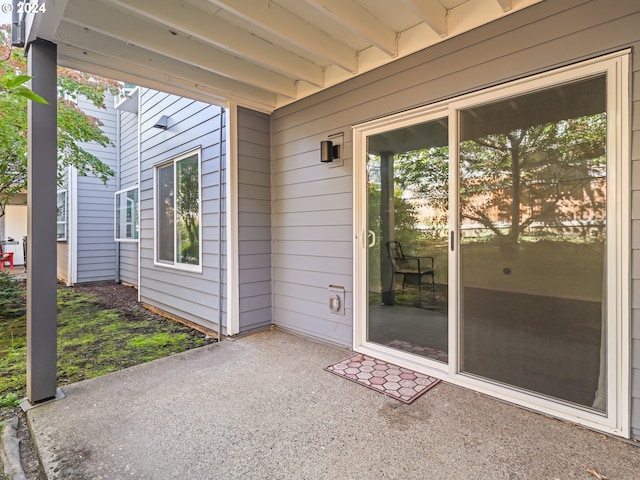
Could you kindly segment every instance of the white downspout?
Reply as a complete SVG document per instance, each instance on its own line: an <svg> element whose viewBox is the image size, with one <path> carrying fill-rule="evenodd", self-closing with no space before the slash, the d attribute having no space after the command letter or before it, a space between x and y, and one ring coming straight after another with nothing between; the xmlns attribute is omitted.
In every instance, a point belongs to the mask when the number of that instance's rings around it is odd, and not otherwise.
<svg viewBox="0 0 640 480"><path fill-rule="evenodd" d="M225 125L226 131L226 195L225 199L226 205L227 281L227 336L239 334L239 292L238 247L238 178L237 171L238 167L237 136L237 104L230 101L227 105L228 117Z"/></svg>
<svg viewBox="0 0 640 480"><path fill-rule="evenodd" d="M141 104L142 91L141 87L138 87L138 94L137 101L138 99L137 112L137 174L138 196L138 222L141 223L141 210L140 212L141 188L140 182L141 176ZM139 303L141 300L141 245L142 241L141 236L141 228L140 230L137 245L138 251L137 274L137 299Z"/></svg>
<svg viewBox="0 0 640 480"><path fill-rule="evenodd" d="M118 109L116 112L116 192L121 190L121 115L122 111ZM120 242L115 240L115 282L120 284L120 257L121 255ZM114 240L115 238L116 219L115 204L115 195L113 203L114 207Z"/></svg>

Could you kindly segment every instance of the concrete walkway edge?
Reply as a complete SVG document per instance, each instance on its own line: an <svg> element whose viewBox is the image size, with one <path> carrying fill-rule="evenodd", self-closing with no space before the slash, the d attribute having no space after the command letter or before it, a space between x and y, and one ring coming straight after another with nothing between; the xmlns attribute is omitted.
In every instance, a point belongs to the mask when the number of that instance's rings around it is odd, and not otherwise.
<svg viewBox="0 0 640 480"><path fill-rule="evenodd" d="M14 417L7 420L1 424L1 439L0 458L4 467L4 475L11 480L28 480L22 467L19 446L19 441L17 435L18 424L19 422L18 418Z"/></svg>

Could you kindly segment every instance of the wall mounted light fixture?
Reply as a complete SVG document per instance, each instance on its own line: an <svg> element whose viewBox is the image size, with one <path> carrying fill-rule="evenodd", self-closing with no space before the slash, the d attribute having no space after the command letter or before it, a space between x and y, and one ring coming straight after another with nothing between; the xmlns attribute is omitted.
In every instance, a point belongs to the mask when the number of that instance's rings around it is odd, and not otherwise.
<svg viewBox="0 0 640 480"><path fill-rule="evenodd" d="M326 141L321 141L320 149L321 153L321 163L327 163L331 162L335 159L340 157L340 145L334 145L332 141L328 140Z"/></svg>
<svg viewBox="0 0 640 480"><path fill-rule="evenodd" d="M157 128L165 130L168 129L168 121L169 117L165 115L160 116L153 126L153 128Z"/></svg>

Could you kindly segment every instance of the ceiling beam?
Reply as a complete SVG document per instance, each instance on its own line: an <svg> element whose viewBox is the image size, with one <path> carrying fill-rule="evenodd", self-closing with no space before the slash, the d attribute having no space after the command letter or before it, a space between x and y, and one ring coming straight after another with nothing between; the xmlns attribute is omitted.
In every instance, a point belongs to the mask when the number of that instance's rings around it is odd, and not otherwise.
<svg viewBox="0 0 640 480"><path fill-rule="evenodd" d="M239 17L263 29L289 43L299 46L315 55L352 73L356 73L357 65L357 52L343 43L277 4L267 0L210 0L208 1Z"/></svg>
<svg viewBox="0 0 640 480"><path fill-rule="evenodd" d="M174 30L180 31L203 42L223 49L252 62L291 78L302 80L318 87L324 87L324 71L323 67L281 48L223 20L219 17L207 13L183 3L159 2L155 0L103 0L125 11L132 12L153 20Z"/></svg>
<svg viewBox="0 0 640 480"><path fill-rule="evenodd" d="M149 79L129 71L125 72L118 72L119 80L127 83L181 96L221 106L226 105L226 98L219 95L211 94L202 89L195 92L186 87L182 84L178 85L174 85L162 82L155 79ZM114 70L110 67L106 66L100 61L95 60L101 57L91 54L91 59L82 59L76 58L73 54L69 55L63 53L58 55L58 65L95 75L110 78L114 76Z"/></svg>
<svg viewBox="0 0 640 480"><path fill-rule="evenodd" d="M170 75L160 79L157 73L123 63L111 64L111 59L90 53L78 59L74 51L57 55L59 65L108 78L113 76L114 71L118 68L126 67L126 71L118 74L120 80L128 83L209 103L221 106L226 106L230 100L248 108L270 114L274 109L273 104L268 104L256 101L208 86L186 82L181 78Z"/></svg>
<svg viewBox="0 0 640 480"><path fill-rule="evenodd" d="M507 12L511 10L512 8L512 0L497 0L503 11L503 12Z"/></svg>
<svg viewBox="0 0 640 480"><path fill-rule="evenodd" d="M257 66L201 42L172 33L170 29L162 28L135 15L123 15L119 10L111 8L99 2L85 2L73 0L73 8L68 8L67 20L82 27L148 50L232 79L291 98L295 98L296 92L295 80Z"/></svg>
<svg viewBox="0 0 640 480"><path fill-rule="evenodd" d="M393 57L397 55L397 32L394 31L367 10L351 0L304 0L309 4L321 11L370 42L388 55Z"/></svg>
<svg viewBox="0 0 640 480"><path fill-rule="evenodd" d="M46 15L39 13L26 15L25 18L26 45L34 40L36 36L40 38L46 39L55 43L55 32L63 17L67 4L67 0L58 0L53 2L48 2L46 6ZM12 4L8 0L3 7Z"/></svg>
<svg viewBox="0 0 640 480"><path fill-rule="evenodd" d="M240 99L245 99L242 103L261 104L263 111L265 106L275 107L277 97L273 93L248 85L227 78L152 52L147 51L139 47L90 31L71 23L63 22L57 32L59 52L70 57L90 63L94 62L112 69L116 72L131 72L143 78L153 79L164 81L169 78L181 79L180 84L188 85L195 88L199 86L220 92L228 97L234 96ZM114 77L114 74L106 76Z"/></svg>
<svg viewBox="0 0 640 480"><path fill-rule="evenodd" d="M411 8L421 19L426 24L441 37L446 37L448 33L447 24L447 11L438 0L405 0L405 4Z"/></svg>

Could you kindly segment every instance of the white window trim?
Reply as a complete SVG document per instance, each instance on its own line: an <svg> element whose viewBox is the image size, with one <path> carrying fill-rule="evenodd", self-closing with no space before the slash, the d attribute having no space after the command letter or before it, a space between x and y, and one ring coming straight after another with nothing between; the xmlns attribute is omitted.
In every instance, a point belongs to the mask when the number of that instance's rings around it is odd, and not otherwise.
<svg viewBox="0 0 640 480"><path fill-rule="evenodd" d="M358 125L353 127L354 171L353 177L354 273L354 301L353 346L354 350L414 369L458 385L585 426L628 438L630 437L630 258L630 186L629 49L495 87ZM367 303L366 288L367 283L366 180L365 161L367 136L442 116L443 110L448 110L450 158L457 159L457 115L460 110L563 83L603 73L607 73L607 154L608 158L607 191L613 193L607 204L608 213L607 270L608 340L607 349L608 409L606 415L484 380L459 372L457 343L459 333L458 298L449 298L449 365L443 364L368 342L366 328ZM449 277L451 282L459 283L458 264L449 261ZM458 212L458 197L451 181L450 212ZM449 229L456 232L458 228L456 215L451 214ZM452 167L450 174L455 178L456 173Z"/></svg>
<svg viewBox="0 0 640 480"><path fill-rule="evenodd" d="M57 199L60 194L64 194L64 220L65 221L61 222L56 219L57 225L64 224L64 237L57 237L56 233L56 238L58 242L66 242L68 238L69 215L68 208L68 189L58 189L56 197L56 208L57 206Z"/></svg>
<svg viewBox="0 0 640 480"><path fill-rule="evenodd" d="M114 193L114 239L116 242L127 243L139 243L140 235L140 224L139 211L140 197L139 186L135 185L118 191ZM118 238L117 233L116 235L117 229L118 220L117 211L117 199L118 195L122 195L131 190L138 190L138 201L136 207L136 214L138 217L138 238L132 238L122 237Z"/></svg>
<svg viewBox="0 0 640 480"><path fill-rule="evenodd" d="M185 271L189 272L202 273L203 269L202 265L203 263L202 212L202 163L201 148L194 149L165 161L153 165L153 182L154 239L153 243L154 247L154 266L175 270ZM157 203L158 193L157 189L158 173L158 169L173 163L174 167L174 189L175 187L176 163L183 159L190 157L195 155L197 156L198 166L198 177L199 209L198 213L199 219L199 265L194 265L179 263L176 261L177 255L177 243L174 238L174 259L173 263L163 262L158 261L158 214ZM175 220L176 213L174 213L174 229L177 224Z"/></svg>

